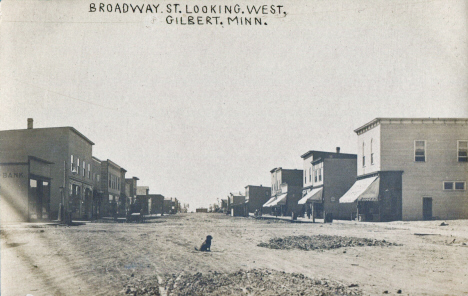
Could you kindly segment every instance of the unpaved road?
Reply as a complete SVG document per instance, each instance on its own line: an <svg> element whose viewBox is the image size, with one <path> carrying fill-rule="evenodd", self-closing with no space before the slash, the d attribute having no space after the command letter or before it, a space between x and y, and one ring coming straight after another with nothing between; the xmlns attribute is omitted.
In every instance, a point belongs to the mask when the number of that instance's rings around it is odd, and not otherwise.
<svg viewBox="0 0 468 296"><path fill-rule="evenodd" d="M163 217L144 224L89 223L85 225L68 227L39 224L4 225L1 229L1 277L2 295L125 295L127 283L133 286L146 282L165 283L168 279L181 278L196 274L231 274L244 270L269 270L300 274L313 279L324 279L354 287L365 295L394 294L400 289L402 295L468 295L468 220L445 221L449 226L440 226L441 221L374 223L335 221L331 224L302 224L231 217L220 214L180 214L173 216ZM272 249L258 246L261 242L266 243L271 239L292 236L313 236L321 234L382 240L399 245L383 246L362 246L338 248L328 250ZM208 253L196 252L194 247L199 245L207 234L213 235L212 251Z"/></svg>

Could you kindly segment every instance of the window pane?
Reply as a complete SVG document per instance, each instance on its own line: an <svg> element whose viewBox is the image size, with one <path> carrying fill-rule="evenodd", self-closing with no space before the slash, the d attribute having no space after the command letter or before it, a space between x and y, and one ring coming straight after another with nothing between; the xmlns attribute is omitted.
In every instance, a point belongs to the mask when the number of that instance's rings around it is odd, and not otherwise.
<svg viewBox="0 0 468 296"><path fill-rule="evenodd" d="M444 182L444 189L447 190L453 190L453 182Z"/></svg>
<svg viewBox="0 0 468 296"><path fill-rule="evenodd" d="M30 187L34 188L37 187L37 180L31 179L30 180Z"/></svg>
<svg viewBox="0 0 468 296"><path fill-rule="evenodd" d="M464 190L465 188L465 183L463 182L455 182L455 189L458 190Z"/></svg>

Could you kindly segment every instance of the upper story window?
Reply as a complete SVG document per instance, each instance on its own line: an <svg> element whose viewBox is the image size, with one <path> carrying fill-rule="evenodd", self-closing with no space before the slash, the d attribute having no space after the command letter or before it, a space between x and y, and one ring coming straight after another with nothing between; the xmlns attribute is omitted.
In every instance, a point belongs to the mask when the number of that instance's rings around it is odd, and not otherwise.
<svg viewBox="0 0 468 296"><path fill-rule="evenodd" d="M321 163L318 163L313 166L314 176L314 182L320 182L322 181L323 167L323 162L319 162Z"/></svg>
<svg viewBox="0 0 468 296"><path fill-rule="evenodd" d="M80 174L80 160L81 159L77 158L77 174Z"/></svg>
<svg viewBox="0 0 468 296"><path fill-rule="evenodd" d="M371 158L370 161L371 161L371 165L374 164L374 160L373 145L373 139L371 139L370 146L370 151L371 155L370 153Z"/></svg>
<svg viewBox="0 0 468 296"><path fill-rule="evenodd" d="M464 140L460 140L459 142L458 140L458 162L468 162L468 141Z"/></svg>
<svg viewBox="0 0 468 296"><path fill-rule="evenodd" d="M312 180L312 168L309 168L309 182L313 181Z"/></svg>
<svg viewBox="0 0 468 296"><path fill-rule="evenodd" d="M88 179L91 179L91 166L88 162Z"/></svg>
<svg viewBox="0 0 468 296"><path fill-rule="evenodd" d="M365 167L365 143L363 143L362 146L362 166Z"/></svg>
<svg viewBox="0 0 468 296"><path fill-rule="evenodd" d="M75 167L74 159L74 155L71 155L71 163L70 161L71 167L70 168L72 172L74 171Z"/></svg>
<svg viewBox="0 0 468 296"><path fill-rule="evenodd" d="M417 162L425 162L426 160L426 141L422 140L418 140L414 141L414 160Z"/></svg>
<svg viewBox="0 0 468 296"><path fill-rule="evenodd" d="M82 173L83 177L86 176L86 163L87 162L83 161L83 168Z"/></svg>
<svg viewBox="0 0 468 296"><path fill-rule="evenodd" d="M307 170L304 170L304 183L307 183Z"/></svg>

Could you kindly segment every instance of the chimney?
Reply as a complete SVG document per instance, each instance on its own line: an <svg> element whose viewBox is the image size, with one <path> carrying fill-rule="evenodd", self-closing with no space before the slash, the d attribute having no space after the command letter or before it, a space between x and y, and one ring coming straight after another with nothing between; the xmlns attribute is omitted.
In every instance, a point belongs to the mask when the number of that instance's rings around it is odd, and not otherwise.
<svg viewBox="0 0 468 296"><path fill-rule="evenodd" d="M336 147L336 153L340 153L340 147Z"/></svg>
<svg viewBox="0 0 468 296"><path fill-rule="evenodd" d="M28 118L27 121L27 129L33 129L33 118Z"/></svg>

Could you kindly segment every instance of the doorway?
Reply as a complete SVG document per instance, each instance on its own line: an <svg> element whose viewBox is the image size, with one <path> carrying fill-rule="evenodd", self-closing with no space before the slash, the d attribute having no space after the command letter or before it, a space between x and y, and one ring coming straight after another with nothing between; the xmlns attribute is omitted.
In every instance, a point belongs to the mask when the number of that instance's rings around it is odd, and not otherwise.
<svg viewBox="0 0 468 296"><path fill-rule="evenodd" d="M49 215L50 209L50 181L37 178L29 178L29 220L34 221L46 219L50 219Z"/></svg>
<svg viewBox="0 0 468 296"><path fill-rule="evenodd" d="M423 220L432 220L433 215L432 210L432 198L430 197L423 197Z"/></svg>

